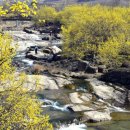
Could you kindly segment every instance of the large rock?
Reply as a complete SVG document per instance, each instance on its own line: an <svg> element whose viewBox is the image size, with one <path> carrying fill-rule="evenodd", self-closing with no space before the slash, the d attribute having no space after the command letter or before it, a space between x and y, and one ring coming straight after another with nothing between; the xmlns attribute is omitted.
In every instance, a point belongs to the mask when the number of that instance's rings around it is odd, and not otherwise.
<svg viewBox="0 0 130 130"><path fill-rule="evenodd" d="M84 120L87 120L89 122L94 122L107 121L111 120L113 118L111 118L109 110L104 110L106 111L89 111L84 113Z"/></svg>
<svg viewBox="0 0 130 130"><path fill-rule="evenodd" d="M80 96L78 92L75 92L70 94L70 99L72 103L81 104L84 102L82 101L84 100L80 99L79 95Z"/></svg>
<svg viewBox="0 0 130 130"><path fill-rule="evenodd" d="M36 85L36 81L38 81L38 85L37 83L38 88L42 90L45 89L50 89L54 90L55 89L59 89L59 88L53 78L46 75L41 75L43 76L39 75L27 75L27 80L25 84L26 87L30 89L35 89Z"/></svg>
<svg viewBox="0 0 130 130"><path fill-rule="evenodd" d="M97 73L98 71L98 67L94 66L89 66L88 68L87 66L86 72L89 73Z"/></svg>
<svg viewBox="0 0 130 130"><path fill-rule="evenodd" d="M64 78L60 77L55 77L55 79L54 79L57 84L60 88L64 87L64 86L69 84L73 84L73 82L71 78L67 78L63 77Z"/></svg>
<svg viewBox="0 0 130 130"><path fill-rule="evenodd" d="M26 58L28 58L34 60L46 60L51 61L53 59L53 55L51 54L49 54L38 51L38 55L37 53L36 55L34 51L30 51L29 53L26 53Z"/></svg>
<svg viewBox="0 0 130 130"><path fill-rule="evenodd" d="M128 68L122 68L118 69L114 69L105 74L101 76L101 80L105 81L106 82L111 82L111 83L124 85L126 88L130 90L130 69Z"/></svg>
<svg viewBox="0 0 130 130"><path fill-rule="evenodd" d="M36 79L38 82L38 88L43 89L50 89L52 90L59 89L59 88L64 86L64 85L72 83L73 82L69 79L64 78L60 77L57 77L57 78L53 76L47 74L47 75L45 74L43 75L27 75L27 82L24 84L26 84L26 88L27 87L30 89L34 89L36 86Z"/></svg>
<svg viewBox="0 0 130 130"><path fill-rule="evenodd" d="M100 81L96 79L90 79L86 81L89 81L93 89L94 94L98 97L97 98L112 102L114 104L112 105L119 106L123 106L125 104L127 96L127 91L126 93L125 89L120 89L120 87L116 86L114 86L106 85L105 82Z"/></svg>
<svg viewBox="0 0 130 130"><path fill-rule="evenodd" d="M86 70L89 66L89 62L87 61L79 60L78 65L78 71L86 71Z"/></svg>
<svg viewBox="0 0 130 130"><path fill-rule="evenodd" d="M88 103L92 100L92 94L87 93L83 93L73 92L75 93L71 93L69 94L71 102L74 103L78 104L82 104L85 103L83 104Z"/></svg>
<svg viewBox="0 0 130 130"><path fill-rule="evenodd" d="M57 54L58 54L62 52L62 50L56 46L50 46L52 47L48 47L44 49L43 48L43 52L56 55Z"/></svg>
<svg viewBox="0 0 130 130"><path fill-rule="evenodd" d="M80 95L80 99L81 99L85 102L90 102L92 99L92 94L87 93L83 93Z"/></svg>

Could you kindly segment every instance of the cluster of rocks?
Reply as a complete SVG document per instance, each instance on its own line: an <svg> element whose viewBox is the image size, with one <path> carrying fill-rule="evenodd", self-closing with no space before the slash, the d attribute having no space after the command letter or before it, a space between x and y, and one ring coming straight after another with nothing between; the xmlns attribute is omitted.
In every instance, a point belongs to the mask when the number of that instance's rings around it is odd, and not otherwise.
<svg viewBox="0 0 130 130"><path fill-rule="evenodd" d="M55 60L59 58L60 58L60 52L61 54L62 50L56 46L52 46L44 48L45 47L34 46L30 46L32 47L27 48L26 53L26 58L28 58L34 60L45 60L50 61ZM36 49L37 47L37 51L36 53Z"/></svg>
<svg viewBox="0 0 130 130"><path fill-rule="evenodd" d="M38 34L42 35L42 40L48 40L46 41L52 40L61 39L62 36L60 35L61 27L60 26L62 25L59 24L57 25L46 25L42 27L38 27L34 26L30 27L26 27L22 30L25 32L29 34Z"/></svg>
<svg viewBox="0 0 130 130"><path fill-rule="evenodd" d="M105 65L97 65L99 66L94 65L89 62L85 60L79 60L65 59L62 58L62 60L56 62L56 64L63 68L65 68L70 71L73 72L82 72L90 74L101 73L103 73L107 71L107 69Z"/></svg>

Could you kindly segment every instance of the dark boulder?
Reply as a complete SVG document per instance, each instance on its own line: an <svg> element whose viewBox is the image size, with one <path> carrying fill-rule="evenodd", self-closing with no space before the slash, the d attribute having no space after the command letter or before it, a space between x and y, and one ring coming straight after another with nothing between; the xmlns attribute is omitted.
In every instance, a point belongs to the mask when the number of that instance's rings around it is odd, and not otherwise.
<svg viewBox="0 0 130 130"><path fill-rule="evenodd" d="M89 66L88 68L87 66L86 73L90 73L95 74L93 73L98 73L98 67L94 66Z"/></svg>
<svg viewBox="0 0 130 130"><path fill-rule="evenodd" d="M49 37L43 37L42 40L49 41Z"/></svg>
<svg viewBox="0 0 130 130"><path fill-rule="evenodd" d="M79 60L78 65L78 71L86 71L86 70L89 66L89 62L87 61Z"/></svg>
<svg viewBox="0 0 130 130"><path fill-rule="evenodd" d="M126 85L124 86L128 89L130 89L130 68L121 68L119 69L115 69L111 70L103 75L102 75L100 79L106 82L110 82L115 84Z"/></svg>

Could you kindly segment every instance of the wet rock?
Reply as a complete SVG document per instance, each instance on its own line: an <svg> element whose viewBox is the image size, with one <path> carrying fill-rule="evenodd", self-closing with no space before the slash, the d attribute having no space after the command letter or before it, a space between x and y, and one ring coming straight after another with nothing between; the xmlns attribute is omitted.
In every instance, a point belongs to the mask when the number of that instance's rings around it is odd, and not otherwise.
<svg viewBox="0 0 130 130"><path fill-rule="evenodd" d="M89 66L88 68L87 66L86 73L97 73L98 71L98 67L94 66Z"/></svg>
<svg viewBox="0 0 130 130"><path fill-rule="evenodd" d="M112 119L110 115L110 114L109 110L104 110L106 111L89 111L84 113L84 120L88 120L87 121L92 123L95 122L108 121Z"/></svg>

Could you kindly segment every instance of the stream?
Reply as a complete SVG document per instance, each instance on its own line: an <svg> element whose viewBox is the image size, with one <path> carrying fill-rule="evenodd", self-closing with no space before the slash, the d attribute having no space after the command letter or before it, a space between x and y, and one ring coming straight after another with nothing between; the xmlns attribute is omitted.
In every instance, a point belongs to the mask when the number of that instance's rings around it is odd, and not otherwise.
<svg viewBox="0 0 130 130"><path fill-rule="evenodd" d="M85 124L80 121L82 116L82 112L74 112L72 108L72 104L68 98L68 96L72 93L78 92L76 93L81 94L89 93L90 89L89 85L83 80L75 80L74 83L75 86L76 84L76 88L72 90L67 89L63 88L58 90L45 90L41 91L37 94L40 102L42 103L41 107L43 110L43 114L47 114L50 116L50 120L54 125L55 130L130 130L130 113L128 109L124 109L113 106L111 108L112 110L111 117L113 117L113 120L111 121L96 123L89 123ZM25 52L23 51L24 52L19 52L14 59L14 65L15 63L17 67L17 71L24 71L29 68L33 66L35 61L25 58Z"/></svg>

